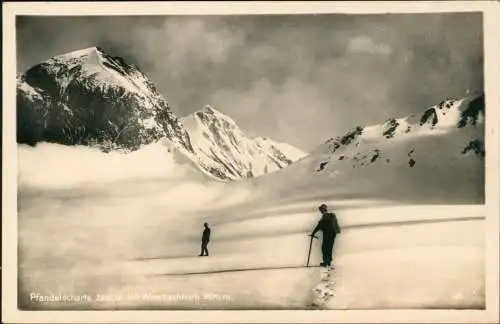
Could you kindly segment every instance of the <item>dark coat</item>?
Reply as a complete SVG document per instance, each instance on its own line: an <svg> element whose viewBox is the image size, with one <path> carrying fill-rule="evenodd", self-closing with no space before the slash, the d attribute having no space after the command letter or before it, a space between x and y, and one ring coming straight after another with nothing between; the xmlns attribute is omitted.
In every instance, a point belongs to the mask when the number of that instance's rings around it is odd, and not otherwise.
<svg viewBox="0 0 500 324"><path fill-rule="evenodd" d="M202 241L207 242L210 240L210 236L211 232L210 228L206 227L203 232L202 239Z"/></svg>
<svg viewBox="0 0 500 324"><path fill-rule="evenodd" d="M341 232L336 216L334 213L327 213L322 215L322 217L315 228L312 233L312 235L319 231L323 231L323 237L332 237Z"/></svg>

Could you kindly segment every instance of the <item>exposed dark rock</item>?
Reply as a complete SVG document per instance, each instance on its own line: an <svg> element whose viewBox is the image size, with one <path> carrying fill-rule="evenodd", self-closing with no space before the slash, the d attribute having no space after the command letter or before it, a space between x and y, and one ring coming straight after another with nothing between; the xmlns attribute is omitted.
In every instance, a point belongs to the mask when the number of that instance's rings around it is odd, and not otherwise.
<svg viewBox="0 0 500 324"><path fill-rule="evenodd" d="M388 127L383 133L384 137L385 137L388 139L392 138L394 136L395 132L399 125L398 121L395 119L390 119L388 123Z"/></svg>
<svg viewBox="0 0 500 324"><path fill-rule="evenodd" d="M166 101L156 90L148 78L134 66L126 64L122 58L110 56L99 49L90 49L87 53L73 56L71 55L59 56L32 67L18 79L17 98L17 116L18 142L33 145L41 141L70 145L87 145L96 146L106 151L116 148L120 148L132 151L144 144L148 144L161 138L166 138L192 152L189 136L178 119L171 111ZM144 90L132 91L120 82L109 79L105 81L99 78L99 69L113 69L131 84L140 83ZM97 57L104 67L100 66L96 63L88 64L89 57ZM93 70L88 69L87 64L91 65Z"/></svg>
<svg viewBox="0 0 500 324"><path fill-rule="evenodd" d="M438 123L438 119L437 114L435 108L428 108L424 113L421 118L420 123L421 126L429 122L429 121L432 117L431 125L434 126Z"/></svg>
<svg viewBox="0 0 500 324"><path fill-rule="evenodd" d="M485 155L484 141L477 139L469 142L467 146L462 150L462 154L467 154L469 151L473 151L480 159L484 159Z"/></svg>
<svg viewBox="0 0 500 324"><path fill-rule="evenodd" d="M485 98L483 92L480 96L469 102L467 108L461 112L461 116L458 125L459 128L463 128L469 123L476 126L480 114L484 115L485 107Z"/></svg>
<svg viewBox="0 0 500 324"><path fill-rule="evenodd" d="M319 171L317 172L324 170L324 169L328 163L329 162L322 162L322 164L321 162L317 171Z"/></svg>

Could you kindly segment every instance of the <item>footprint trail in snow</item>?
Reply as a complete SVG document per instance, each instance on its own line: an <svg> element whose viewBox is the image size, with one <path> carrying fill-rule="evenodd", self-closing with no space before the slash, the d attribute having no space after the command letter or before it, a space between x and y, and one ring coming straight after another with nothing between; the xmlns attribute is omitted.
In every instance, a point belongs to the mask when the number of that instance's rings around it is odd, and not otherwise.
<svg viewBox="0 0 500 324"><path fill-rule="evenodd" d="M328 302L331 298L336 296L336 285L335 276L336 272L334 267L320 268L320 273L321 279L319 283L313 290L313 300L310 306L315 309L321 309L325 307Z"/></svg>

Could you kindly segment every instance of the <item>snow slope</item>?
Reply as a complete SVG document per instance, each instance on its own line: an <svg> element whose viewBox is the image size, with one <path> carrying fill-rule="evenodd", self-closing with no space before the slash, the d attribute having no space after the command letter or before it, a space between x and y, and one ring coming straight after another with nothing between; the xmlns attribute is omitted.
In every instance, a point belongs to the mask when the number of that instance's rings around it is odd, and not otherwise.
<svg viewBox="0 0 500 324"><path fill-rule="evenodd" d="M337 194L334 187L307 187L299 194L279 198L271 195L264 199L258 190L252 192L240 185L244 182L216 183L199 178L189 167L180 175L175 160L153 158L156 151L138 150L136 154L109 155L95 150L90 154L85 150L78 153L66 151L62 154L38 147L21 149L19 158L23 163L20 168L21 186L18 199L20 308L28 309L307 309L313 297L313 289L319 281L319 268L304 268L309 242L307 235L318 221L317 205L319 193L335 209L343 230L334 247L337 293L325 307L333 309L440 308L481 309L485 304L484 267L484 207L480 205L426 205L408 200L403 191L392 200L343 197ZM213 231L208 258L198 258L202 223L208 221ZM92 297L85 301L60 302L31 299L31 293L49 297L53 294ZM79 158L87 168L74 170L70 162L65 168L56 168L54 163L60 156ZM320 241L314 241L310 264L318 264L320 260ZM169 165L170 173L154 174L155 167L146 162ZM105 170L92 177L92 162ZM247 268L239 272L195 273ZM105 171L115 169L114 174Z"/></svg>
<svg viewBox="0 0 500 324"><path fill-rule="evenodd" d="M484 203L484 95L476 97L446 101L425 110L422 114L398 119L392 119L382 124L365 127L358 126L343 136L331 139L319 146L309 155L286 169L274 173L265 178L253 179L250 187L261 192L263 197L271 195L277 199L293 199L303 196L305 200L314 197L318 200L327 199L335 192L335 197L354 197L358 199L373 199L419 201L426 203Z"/></svg>
<svg viewBox="0 0 500 324"><path fill-rule="evenodd" d="M307 260L308 235L318 219L315 209L307 207L301 212L282 214L270 212L267 217L255 217L243 211L237 214L218 215L202 186L189 188L177 195L160 181L153 184L134 181L100 187L99 191L90 187L78 192L32 192L21 197L20 214L20 250L21 306L30 309L134 309L306 309L313 297L312 290L319 281L319 268L301 268ZM338 309L411 308L484 308L484 260L483 211L481 206L442 206L437 210L429 206L398 206L377 208L350 208L338 212L343 230L334 250L337 270L337 294L326 307ZM29 293L33 291L45 296L55 293L93 296L92 301L66 303L29 301ZM211 225L212 238L209 248L211 257L198 258L202 223L208 220ZM390 225L396 219L406 222L405 212L427 216L429 221ZM310 264L318 264L320 260L320 242L314 241ZM188 273L249 268L249 271L196 274ZM253 205L254 212L260 213L259 205ZM351 215L359 219L350 223ZM97 300L99 294L107 299Z"/></svg>
<svg viewBox="0 0 500 324"><path fill-rule="evenodd" d="M304 152L285 143L279 143L265 137L249 138L231 118L207 105L204 109L182 119L182 123L188 131L198 163L203 170L214 175L218 178L232 180L250 177L257 177L285 167L304 156Z"/></svg>

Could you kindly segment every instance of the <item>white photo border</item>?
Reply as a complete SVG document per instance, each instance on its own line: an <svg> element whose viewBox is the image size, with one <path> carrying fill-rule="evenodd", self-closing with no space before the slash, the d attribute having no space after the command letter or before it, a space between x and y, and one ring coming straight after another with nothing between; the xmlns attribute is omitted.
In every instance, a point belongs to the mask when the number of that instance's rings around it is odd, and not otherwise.
<svg viewBox="0 0 500 324"><path fill-rule="evenodd" d="M499 209L499 177L498 168L500 164L498 152L500 148L498 136L500 98L499 93L500 73L500 42L498 32L500 28L500 3L493 1L465 1L451 2L439 1L405 2L401 1L387 2L193 2L148 2L144 1L118 2L21 2L3 3L3 113L2 224L2 271L2 321L10 323L43 323L146 322L150 323L169 322L238 323L271 323L319 323L358 323L362 322L435 323L451 322L456 323L499 323L499 242L500 232ZM309 14L332 13L361 14L388 13L436 13L441 12L482 12L484 31L484 65L486 105L486 127L485 192L486 216L485 220L486 260L486 310L382 310L266 311L209 311L21 311L17 309L17 161L15 111L16 44L15 19L16 15L68 15L72 16L89 15L184 15L279 14Z"/></svg>

